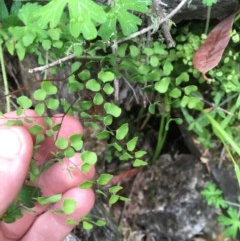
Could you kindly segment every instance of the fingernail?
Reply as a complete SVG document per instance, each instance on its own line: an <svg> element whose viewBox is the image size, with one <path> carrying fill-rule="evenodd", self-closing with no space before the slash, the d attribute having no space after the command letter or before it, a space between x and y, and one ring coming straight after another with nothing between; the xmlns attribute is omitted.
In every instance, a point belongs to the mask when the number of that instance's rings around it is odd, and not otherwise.
<svg viewBox="0 0 240 241"><path fill-rule="evenodd" d="M17 155L21 152L22 143L18 134L17 131L12 128L4 127L0 127L0 157L9 158L15 157Z"/></svg>

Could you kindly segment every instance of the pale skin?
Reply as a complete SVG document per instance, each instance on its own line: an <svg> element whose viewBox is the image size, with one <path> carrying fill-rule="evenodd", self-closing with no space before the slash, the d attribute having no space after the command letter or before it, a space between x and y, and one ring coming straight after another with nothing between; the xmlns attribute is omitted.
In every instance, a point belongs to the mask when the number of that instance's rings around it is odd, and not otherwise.
<svg viewBox="0 0 240 241"><path fill-rule="evenodd" d="M10 225L0 221L0 241L43 241L47 240L58 241L62 241L75 226L67 224L66 220L69 218L78 222L90 211L94 204L95 197L92 189L81 189L78 187L81 182L92 179L96 171L93 166L88 173L83 173L80 169L82 162L78 153L73 157L54 164L48 169L41 174L35 185L41 189L43 196L50 196L56 194L62 194L62 199L54 205L47 205L43 206L37 205L33 208L32 212L23 212L23 217ZM16 113L12 112L4 115L4 118L0 118L0 214L0 218L15 199L22 185L26 179L30 162L32 157L33 147L35 141L34 136L31 136L28 131L32 124L26 123L22 127L18 126L6 127L4 124L7 120L16 118ZM62 123L58 136L67 138L73 134L79 133L83 133L83 128L78 120L70 116L61 117L61 114L52 118L54 123ZM47 138L41 145L34 157L38 162L39 166L51 158L51 151L56 151L56 147L54 147L54 142L52 138ZM67 198L71 198L77 201L77 206L75 212L69 215L55 213L52 211L61 209L63 200ZM44 126L44 122L43 118L39 118L32 110L28 110L23 114L39 124ZM71 176L69 173L69 166L71 170Z"/></svg>

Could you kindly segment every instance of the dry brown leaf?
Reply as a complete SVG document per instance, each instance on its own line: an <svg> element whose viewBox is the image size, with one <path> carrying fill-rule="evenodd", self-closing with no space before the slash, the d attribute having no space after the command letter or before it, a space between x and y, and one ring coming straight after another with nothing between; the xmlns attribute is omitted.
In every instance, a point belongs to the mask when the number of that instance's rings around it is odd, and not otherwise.
<svg viewBox="0 0 240 241"><path fill-rule="evenodd" d="M236 13L234 13L227 18L221 22L208 34L207 38L203 44L201 46L195 53L193 60L193 64L196 69L205 74L207 72L217 66L220 61L222 57L222 55L229 42L230 38L230 34L232 27L233 21Z"/></svg>

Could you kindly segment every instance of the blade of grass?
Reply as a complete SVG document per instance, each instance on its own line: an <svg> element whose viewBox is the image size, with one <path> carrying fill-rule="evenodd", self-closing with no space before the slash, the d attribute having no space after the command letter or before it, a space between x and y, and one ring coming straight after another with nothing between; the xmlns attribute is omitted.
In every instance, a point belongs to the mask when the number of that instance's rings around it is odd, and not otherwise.
<svg viewBox="0 0 240 241"><path fill-rule="evenodd" d="M0 60L2 72L3 80L4 87L6 99L6 112L10 112L11 110L10 100L9 89L7 78L5 66L4 60L3 53L2 45L0 43Z"/></svg>
<svg viewBox="0 0 240 241"><path fill-rule="evenodd" d="M240 149L238 145L232 138L221 126L213 117L204 111L202 113L207 117L211 124L214 134L220 139L227 151L233 163L239 186L240 186L240 171L239 167L234 159L228 146L228 145L232 147L233 150L237 152L238 155L240 155Z"/></svg>

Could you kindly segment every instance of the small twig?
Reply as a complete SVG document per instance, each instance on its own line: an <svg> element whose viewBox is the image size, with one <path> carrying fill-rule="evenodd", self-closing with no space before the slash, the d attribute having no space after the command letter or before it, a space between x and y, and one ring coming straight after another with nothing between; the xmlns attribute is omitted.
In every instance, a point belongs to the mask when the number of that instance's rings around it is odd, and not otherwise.
<svg viewBox="0 0 240 241"><path fill-rule="evenodd" d="M57 60L49 64L39 67L38 67L31 69L28 70L29 73L33 73L45 71L47 69L53 67L62 63L75 57L75 55L73 54L69 54L71 55L68 55L63 58Z"/></svg>
<svg viewBox="0 0 240 241"><path fill-rule="evenodd" d="M119 81L115 76L114 79L114 100L117 105L119 102L119 91L120 93ZM114 44L111 45L112 53L115 55L118 49L118 45L116 41L115 40ZM115 65L116 67L116 64Z"/></svg>
<svg viewBox="0 0 240 241"><path fill-rule="evenodd" d="M125 77L125 76L122 75L122 77L126 83L130 88L131 89L136 100L136 103L139 104L139 101L135 90Z"/></svg>
<svg viewBox="0 0 240 241"><path fill-rule="evenodd" d="M175 47L175 43L173 39L169 30L169 26L167 22L166 21L161 24L162 33L166 41L167 45L168 48ZM159 5L158 0L153 0L153 5L154 9L153 9L156 13L159 18L162 19L166 16L165 15L161 6Z"/></svg>

